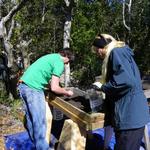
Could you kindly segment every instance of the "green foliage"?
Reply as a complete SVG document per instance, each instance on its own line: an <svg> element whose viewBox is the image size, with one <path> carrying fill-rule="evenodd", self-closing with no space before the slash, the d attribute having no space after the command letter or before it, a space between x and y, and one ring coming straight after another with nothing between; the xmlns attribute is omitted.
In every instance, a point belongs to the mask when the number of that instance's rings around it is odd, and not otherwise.
<svg viewBox="0 0 150 150"><path fill-rule="evenodd" d="M99 33L107 33L112 35L117 39L125 41L129 44L130 47L134 49L135 53L135 58L140 68L141 72L147 73L150 72L150 60L149 62L150 55L149 51L150 47L150 8L150 4L149 0L142 1L136 0L132 2L131 13L131 20L127 18L129 14L126 9L126 18L127 24L131 27L131 31L128 31L123 24L122 15L122 4L114 0L110 7L105 1L96 0L92 3L85 3L85 1L79 1L74 5L72 13L71 41L71 47L76 54L76 58L75 62L71 65L71 69L73 72L74 81L75 79L79 85L87 86L91 84L94 80L96 75L100 75L101 71L101 60L94 55L91 50L92 43L95 37ZM35 57L39 57L41 55L45 53L50 53L63 46L63 32L65 18L65 14L66 8L63 0L48 0L44 5L43 0L36 1L34 0L28 3L21 11L19 11L15 17L15 20L19 23L16 26L12 40L12 43L16 46L20 39L28 40L32 38L32 42L27 49L28 53L33 52ZM43 8L45 8L44 20L42 23L43 12ZM2 10L6 13L6 8Z"/></svg>
<svg viewBox="0 0 150 150"><path fill-rule="evenodd" d="M133 8L132 15L132 20L131 24L132 28L132 33L130 34L131 44L131 45L135 51L135 57L139 67L140 67L140 72L141 70L142 74L146 74L150 73L150 60L149 62L150 55L149 51L150 47L150 14L150 2L147 0L143 1L139 1L137 0L133 3L132 10Z"/></svg>
<svg viewBox="0 0 150 150"><path fill-rule="evenodd" d="M17 39L23 39L28 41L28 40L32 39L32 42L28 48L29 53L32 52L38 57L44 53L48 53L55 52L55 50L61 47L62 47L63 42L63 18L58 9L61 4L61 2L55 1L48 1L44 4L42 0L38 1L32 1L21 10L15 17L19 25L16 29L15 27L13 42L13 43L17 43ZM43 12L43 8L44 10L44 15Z"/></svg>
<svg viewBox="0 0 150 150"><path fill-rule="evenodd" d="M150 22L150 18L149 14L150 10L150 3L148 0L144 1L140 1L136 1L132 2L131 12L131 20L127 20L129 15L126 11L126 20L127 24L131 27L131 31L127 31L127 30L123 24L122 13L122 3L114 2L110 7L104 2L97 1L87 6L84 2L79 2L77 7L75 8L72 29L72 48L76 51L78 55L75 67L76 69L75 75L79 77L82 85L87 84L94 80L94 77L100 73L101 64L91 53L91 48L92 42L95 36L99 33L107 33L113 35L116 39L125 41L129 46L135 50L135 58L137 62L141 72L146 74L150 72L150 60L149 62L150 55L149 51L150 47L150 27L149 29ZM84 79L84 84L83 82Z"/></svg>
<svg viewBox="0 0 150 150"><path fill-rule="evenodd" d="M101 73L101 63L99 59L91 51L92 43L95 37L98 33L106 33L110 31L113 32L114 25L118 26L112 22L116 22L114 20L113 14L114 16L116 15L105 3L97 1L89 5L88 5L81 1L82 2L79 2L77 7L74 10L74 15L72 23L72 29L71 40L72 38L71 44L73 49L76 53L77 54L77 58L74 66L74 78L80 79L79 80L79 85L89 85L95 80L95 76L100 75Z"/></svg>

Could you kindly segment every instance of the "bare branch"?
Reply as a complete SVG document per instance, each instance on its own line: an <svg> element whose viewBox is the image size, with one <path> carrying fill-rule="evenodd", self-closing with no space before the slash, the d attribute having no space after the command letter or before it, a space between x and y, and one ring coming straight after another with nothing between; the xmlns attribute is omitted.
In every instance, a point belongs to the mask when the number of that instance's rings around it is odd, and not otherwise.
<svg viewBox="0 0 150 150"><path fill-rule="evenodd" d="M45 12L46 4L45 0L43 0L42 11L42 19L41 23L44 23L46 13Z"/></svg>
<svg viewBox="0 0 150 150"><path fill-rule="evenodd" d="M18 5L14 6L8 14L8 15L4 17L4 23L5 23L11 19L17 11L21 9L27 1L30 1L28 0L22 0Z"/></svg>
<svg viewBox="0 0 150 150"><path fill-rule="evenodd" d="M31 39L28 41L23 40L21 41L20 42L17 46L19 48L24 48L28 47L28 46L32 41L32 39Z"/></svg>
<svg viewBox="0 0 150 150"><path fill-rule="evenodd" d="M4 24L4 20L3 19L5 18L2 18L0 22L0 38L6 38L7 34L7 32L6 28Z"/></svg>
<svg viewBox="0 0 150 150"><path fill-rule="evenodd" d="M8 35L7 39L10 40L11 36L12 36L12 32L14 28L15 23L14 19L12 19L11 24L11 25Z"/></svg>
<svg viewBox="0 0 150 150"><path fill-rule="evenodd" d="M130 0L128 6L128 11L130 15L131 13L131 8L132 0Z"/></svg>
<svg viewBox="0 0 150 150"><path fill-rule="evenodd" d="M2 17L2 4L3 4L2 0L0 0L0 21Z"/></svg>
<svg viewBox="0 0 150 150"><path fill-rule="evenodd" d="M127 25L125 19L125 0L123 3L123 12L122 10L123 18L123 23L126 28L130 31L130 27L128 26Z"/></svg>

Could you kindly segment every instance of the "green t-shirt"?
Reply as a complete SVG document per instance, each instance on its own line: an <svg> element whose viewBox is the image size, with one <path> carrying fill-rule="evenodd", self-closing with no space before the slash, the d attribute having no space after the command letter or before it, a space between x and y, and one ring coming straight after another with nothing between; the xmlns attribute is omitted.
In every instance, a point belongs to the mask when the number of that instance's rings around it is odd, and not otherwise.
<svg viewBox="0 0 150 150"><path fill-rule="evenodd" d="M60 55L60 54L55 53L53 54L49 54L44 56L40 58L36 61L28 68L27 69L21 78L22 81L30 87L33 88L41 90L42 89L48 84L50 79L51 79L52 75L54 75L60 77L64 70L64 63Z"/></svg>

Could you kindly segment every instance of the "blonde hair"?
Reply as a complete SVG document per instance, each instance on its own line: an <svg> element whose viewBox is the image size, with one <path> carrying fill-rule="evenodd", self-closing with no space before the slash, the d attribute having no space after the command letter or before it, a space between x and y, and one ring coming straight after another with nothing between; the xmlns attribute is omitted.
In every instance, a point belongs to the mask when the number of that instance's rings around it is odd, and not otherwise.
<svg viewBox="0 0 150 150"><path fill-rule="evenodd" d="M102 81L100 81L104 84L106 81L107 69L108 61L110 54L111 51L115 48L120 47L124 47L125 46L125 42L119 41L118 41L110 35L106 34L101 34L101 36L105 38L107 41L107 39L111 39L111 42L103 48L106 50L106 55L103 61L102 68Z"/></svg>

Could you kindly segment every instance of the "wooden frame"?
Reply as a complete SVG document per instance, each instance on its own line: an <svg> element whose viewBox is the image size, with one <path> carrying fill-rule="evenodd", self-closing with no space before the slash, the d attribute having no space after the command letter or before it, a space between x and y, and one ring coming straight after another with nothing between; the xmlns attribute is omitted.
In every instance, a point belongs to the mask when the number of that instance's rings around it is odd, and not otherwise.
<svg viewBox="0 0 150 150"><path fill-rule="evenodd" d="M104 114L102 113L95 113L89 114L76 107L71 104L67 102L62 98L58 97L51 93L50 92L48 101L51 106L52 104L52 106L57 108L63 112L64 114L75 122L79 124L80 126L81 127L85 129L86 131L93 130L100 128L103 128L104 120Z"/></svg>
<svg viewBox="0 0 150 150"><path fill-rule="evenodd" d="M95 113L89 114L83 111L78 108L67 102L62 98L54 95L55 94L49 93L49 96L47 100L48 100L49 104L53 106L60 110L67 116L76 123L85 131L89 131L94 130L99 128L103 128L104 124L104 113ZM149 150L150 148L150 143L149 138L147 125L145 125L144 138L146 150ZM145 90L144 93L146 97L146 98L150 98L150 90ZM82 91L80 91L80 95L83 95ZM71 145L69 150L72 150ZM82 144L85 145L85 144L86 143Z"/></svg>

